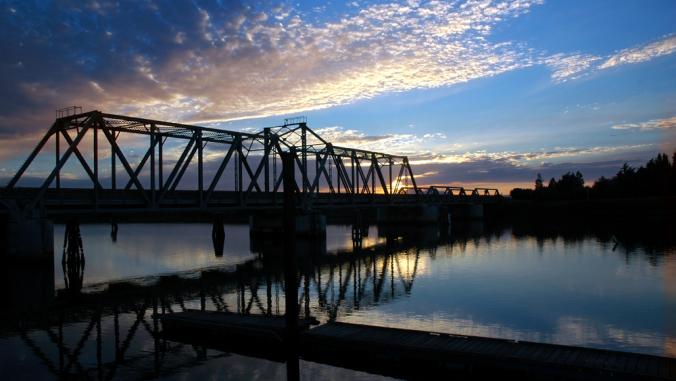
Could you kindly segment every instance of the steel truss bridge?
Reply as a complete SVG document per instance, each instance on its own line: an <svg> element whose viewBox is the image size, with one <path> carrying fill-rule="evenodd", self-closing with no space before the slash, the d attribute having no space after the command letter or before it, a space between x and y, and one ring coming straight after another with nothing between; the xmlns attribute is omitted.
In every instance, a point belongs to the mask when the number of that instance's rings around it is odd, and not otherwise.
<svg viewBox="0 0 676 381"><path fill-rule="evenodd" d="M66 211L118 212L175 209L216 211L220 209L267 207L281 205L283 181L280 152L294 152L297 182L294 186L306 208L360 204L365 205L430 202L439 203L487 202L499 195L497 189L482 188L470 189L440 185L422 187L418 185L407 157L333 145L309 128L304 117L286 119L283 125L265 128L259 133L238 132L106 113L98 111L82 112L79 107L58 111L56 120L2 192L6 207L23 211L43 210L55 213ZM48 172L38 175L28 175L28 170L48 144L53 145L54 165ZM90 182L89 186L61 186L72 177L84 178ZM21 181L29 178L41 184L35 187L19 187ZM79 163L79 174L66 167L69 160Z"/></svg>

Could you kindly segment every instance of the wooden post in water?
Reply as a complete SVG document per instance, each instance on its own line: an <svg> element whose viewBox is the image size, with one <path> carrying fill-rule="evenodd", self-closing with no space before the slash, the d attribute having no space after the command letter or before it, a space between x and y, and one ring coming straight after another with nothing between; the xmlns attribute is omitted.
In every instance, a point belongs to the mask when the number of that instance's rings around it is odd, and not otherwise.
<svg viewBox="0 0 676 381"><path fill-rule="evenodd" d="M286 293L285 298L285 316L287 333L286 337L288 349L287 366L287 380L295 380L299 379L299 366L297 353L298 317L298 312L297 267L295 248L295 233L296 211L295 188L295 171L294 164L296 152L292 149L289 153L280 152L282 160L283 174L284 205L283 210L284 234L284 261L285 289Z"/></svg>

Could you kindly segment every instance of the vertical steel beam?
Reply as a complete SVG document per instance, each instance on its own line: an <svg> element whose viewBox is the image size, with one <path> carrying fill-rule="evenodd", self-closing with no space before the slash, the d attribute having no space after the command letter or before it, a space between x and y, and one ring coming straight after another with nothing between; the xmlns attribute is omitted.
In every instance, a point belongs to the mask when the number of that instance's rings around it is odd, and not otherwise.
<svg viewBox="0 0 676 381"><path fill-rule="evenodd" d="M389 158L389 184L390 194L393 194L392 181L392 171L394 163L393 162L392 158Z"/></svg>
<svg viewBox="0 0 676 381"><path fill-rule="evenodd" d="M242 147L242 140L239 136L236 141L237 147L237 160L235 161L236 165L236 173L237 189L239 201L239 205L244 205L243 184L243 179L242 162L243 158Z"/></svg>
<svg viewBox="0 0 676 381"><path fill-rule="evenodd" d="M270 138L270 128L265 128L264 131L264 186L264 190L266 193L270 191L270 186L269 165L269 156L271 151Z"/></svg>
<svg viewBox="0 0 676 381"><path fill-rule="evenodd" d="M98 158L98 124L94 124L93 147L93 157L94 175L97 185L99 182ZM94 194L95 200L95 208L99 209L98 208L99 194L99 187L95 186Z"/></svg>
<svg viewBox="0 0 676 381"><path fill-rule="evenodd" d="M321 175L319 163L320 159L320 153L315 153L315 179L317 180L318 184L317 189L317 193L321 192L320 191L320 187L319 185L320 175Z"/></svg>
<svg viewBox="0 0 676 381"><path fill-rule="evenodd" d="M329 184L329 188L331 189L331 193L334 193L335 191L333 185L333 180L332 178L333 174L333 170L332 159L328 161L329 165L327 176L327 180ZM327 153L325 154L329 155L329 151L327 148Z"/></svg>
<svg viewBox="0 0 676 381"><path fill-rule="evenodd" d="M237 170L238 192L242 193L243 189L243 163L244 157L242 149L242 142L241 137L238 141L237 150L238 150L237 161Z"/></svg>
<svg viewBox="0 0 676 381"><path fill-rule="evenodd" d="M305 123L301 123L300 128L301 126L301 142L302 146L301 153L301 160L302 164L301 169L302 173L301 174L303 186L302 185L303 193L306 193L308 190L308 185L309 179L308 181L307 164L307 127Z"/></svg>
<svg viewBox="0 0 676 381"><path fill-rule="evenodd" d="M99 177L98 153L98 131L99 129L96 123L94 126L93 148L94 160L93 164L94 168L94 174L97 181L98 181Z"/></svg>
<svg viewBox="0 0 676 381"><path fill-rule="evenodd" d="M156 134L156 127L154 123L151 126L150 144L152 151L150 161L151 159L150 166L150 177L151 199L151 203L153 207L155 207L156 201L156 183L155 174L156 170L155 165L155 147L159 138Z"/></svg>
<svg viewBox="0 0 676 381"><path fill-rule="evenodd" d="M55 165L58 164L60 157L60 136L57 132L55 135ZM56 178L56 189L60 189L60 171L57 171Z"/></svg>
<svg viewBox="0 0 676 381"><path fill-rule="evenodd" d="M351 162L351 193L354 194L355 192L355 186L358 182L359 181L355 182L356 179L355 174L355 150L351 151L351 158L350 156Z"/></svg>
<svg viewBox="0 0 676 381"><path fill-rule="evenodd" d="M297 267L295 243L296 206L295 193L295 173L294 164L296 152L293 148L287 153L281 153L283 169L282 174L284 181L284 206L283 210L284 230L284 280L286 293L285 302L286 341L290 346L290 351L295 352L295 348L298 332L298 309L297 300L298 296L297 279Z"/></svg>
<svg viewBox="0 0 676 381"><path fill-rule="evenodd" d="M198 129L197 134L198 161L198 184L199 206L202 207L203 205L204 196L203 193L203 148L202 131Z"/></svg>
<svg viewBox="0 0 676 381"><path fill-rule="evenodd" d="M163 140L161 133L156 136L159 138L158 157L158 174L159 180L158 189L162 189L164 184L163 183L163 150L164 138Z"/></svg>
<svg viewBox="0 0 676 381"><path fill-rule="evenodd" d="M405 157L404 160L404 164L409 174L415 192L418 193L418 189L414 176L407 157Z"/></svg>
<svg viewBox="0 0 676 381"><path fill-rule="evenodd" d="M339 195L341 192L341 176L340 163L337 162L335 156L332 155L332 158L334 162L336 165L336 169L337 185L337 189Z"/></svg>
<svg viewBox="0 0 676 381"><path fill-rule="evenodd" d="M371 176L371 193L373 194L377 193L375 191L375 179L376 171L378 164L376 157L375 159L375 154L372 154L372 161L370 170Z"/></svg>
<svg viewBox="0 0 676 381"><path fill-rule="evenodd" d="M117 137L113 131L112 136L112 140L109 139L110 144L111 148L111 189L114 190L116 189L116 157L112 144L116 139Z"/></svg>
<svg viewBox="0 0 676 381"><path fill-rule="evenodd" d="M277 145L277 140L275 136L274 141L275 142L270 142L273 147L274 151L272 155L273 163L273 177L272 175L273 183L273 192L277 191L275 184L277 184L277 149L275 148Z"/></svg>
<svg viewBox="0 0 676 381"><path fill-rule="evenodd" d="M380 166L377 158L373 154L373 164L375 167L376 172L378 176L378 179L385 195L390 194L390 192L386 183L383 175L381 166ZM374 184L373 192L375 193L375 186ZM375 175L374 178L375 180Z"/></svg>

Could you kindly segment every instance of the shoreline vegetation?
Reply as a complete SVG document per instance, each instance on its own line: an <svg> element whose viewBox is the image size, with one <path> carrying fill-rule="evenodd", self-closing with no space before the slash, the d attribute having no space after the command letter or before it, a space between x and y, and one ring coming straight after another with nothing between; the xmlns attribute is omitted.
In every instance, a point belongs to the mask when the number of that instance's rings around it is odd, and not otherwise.
<svg viewBox="0 0 676 381"><path fill-rule="evenodd" d="M582 174L578 172L568 172L558 179L552 178L546 186L539 173L535 181L534 189L515 188L510 193L511 199L499 206L495 212L496 216L513 220L525 219L550 223L573 222L634 227L646 225L659 234L670 235L676 230L676 158L675 151L672 160L666 154L662 153L651 159L643 166L634 168L625 163L615 176L609 178L601 177L590 186L586 186Z"/></svg>
<svg viewBox="0 0 676 381"><path fill-rule="evenodd" d="M594 182L592 186L585 186L584 178L579 171L566 173L558 179L551 178L546 186L542 177L538 173L533 189L516 188L511 190L510 195L513 200L535 200L558 201L583 200L631 199L654 198L667 198L676 196L676 152L674 152L671 162L666 153L661 153L647 162L645 166L634 168L625 163L615 176L609 178L601 177Z"/></svg>

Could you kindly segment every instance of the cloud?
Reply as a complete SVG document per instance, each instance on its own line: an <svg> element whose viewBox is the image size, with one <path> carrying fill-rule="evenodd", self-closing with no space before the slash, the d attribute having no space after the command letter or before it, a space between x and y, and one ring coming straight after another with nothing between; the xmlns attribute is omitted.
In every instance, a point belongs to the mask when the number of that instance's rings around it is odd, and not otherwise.
<svg viewBox="0 0 676 381"><path fill-rule="evenodd" d="M676 50L676 36L670 36L658 41L642 46L622 50L610 56L604 63L599 66L599 69L606 69L621 65L644 62L658 57L674 53Z"/></svg>
<svg viewBox="0 0 676 381"><path fill-rule="evenodd" d="M613 125L611 129L622 130L632 130L636 129L641 130L663 130L670 129L676 127L676 115L671 117L662 119L654 119L642 122L634 123L625 123Z"/></svg>
<svg viewBox="0 0 676 381"><path fill-rule="evenodd" d="M468 186L496 186L507 192L515 186L531 186L537 174L541 173L545 178L558 177L568 171L581 171L589 183L602 176L613 176L625 162L635 166L641 165L659 149L653 143L606 146L576 147L557 147L528 151L490 151L483 149L480 144L449 144L445 139L440 139L438 133L416 134L403 134L369 135L362 131L334 126L314 130L323 138L336 144L397 154L407 155L420 184L424 185L437 184L450 184Z"/></svg>
<svg viewBox="0 0 676 381"><path fill-rule="evenodd" d="M489 152L482 150L476 150L463 152L438 150L440 152L430 153L414 153L410 158L411 164L453 164L483 161L499 162L510 163L516 166L524 166L533 164L542 165L548 161L588 157L598 157L613 154L641 150L649 148L653 146L652 144L638 144L634 145L602 146L579 148L571 147L567 147L545 150L520 152L516 151Z"/></svg>
<svg viewBox="0 0 676 381"><path fill-rule="evenodd" d="M600 57L587 54L578 54L568 55L560 53L546 58L544 60L545 64L551 67L553 71L551 76L555 83L559 83L578 78L585 74L592 66L596 62L601 59Z"/></svg>
<svg viewBox="0 0 676 381"><path fill-rule="evenodd" d="M18 5L15 13L3 12L0 17L5 33L0 38L7 51L0 60L4 85L0 105L16 114L56 109L67 103L83 104L113 112L123 112L159 118L195 122L213 122L319 109L370 98L383 93L452 85L534 64L532 52L522 45L510 42L492 43L487 39L497 24L526 13L541 0L519 0L494 4L484 1L457 3L430 2L423 5L392 3L368 5L334 21L313 24L302 11L282 6L263 13L241 4L223 6L208 2L199 5L170 3L155 5L144 3L120 5L114 2L100 1L93 7L47 5L45 9L38 9L29 3ZM7 130L10 125L0 124L0 130Z"/></svg>
<svg viewBox="0 0 676 381"><path fill-rule="evenodd" d="M123 5L113 1L99 1L69 6L49 4L40 7L29 2L16 4L10 12L0 12L0 42L6 51L0 58L0 108L4 110L0 123L0 135L18 126L27 129L44 129L51 119L50 111L68 104L78 104L113 112L136 114L154 118L204 123L290 113L325 108L371 98L383 93L448 86L529 66L544 64L553 68L552 79L558 83L581 77L588 73L622 64L640 62L673 52L676 47L676 35L643 46L623 50L606 57L580 53L543 56L521 43L511 41L491 42L493 30L502 23L528 12L542 0L488 1L470 0L459 3L430 2L386 3L348 7L348 13L332 21L312 22L312 14L284 5L261 11L246 4L213 2L191 3L135 3ZM45 115L30 121L24 115Z"/></svg>
<svg viewBox="0 0 676 381"><path fill-rule="evenodd" d="M421 135L411 133L407 134L396 133L381 135L369 135L365 132L353 129L346 129L340 126L327 127L313 130L324 139L334 145L379 152L385 152L393 154L405 155L416 154L421 146L425 146L446 139L445 133L428 133Z"/></svg>
<svg viewBox="0 0 676 381"><path fill-rule="evenodd" d="M658 57L671 54L676 52L676 36L667 36L657 41L636 47L625 49L604 57L588 54L579 53L575 54L565 54L561 53L542 58L542 63L548 66L552 69L552 78L554 82L560 83L579 78L591 73L627 64L633 64L648 61Z"/></svg>

